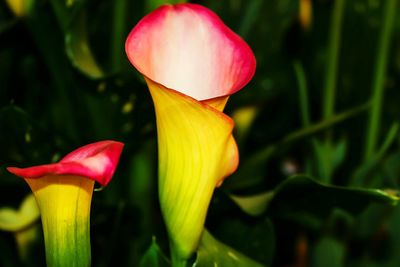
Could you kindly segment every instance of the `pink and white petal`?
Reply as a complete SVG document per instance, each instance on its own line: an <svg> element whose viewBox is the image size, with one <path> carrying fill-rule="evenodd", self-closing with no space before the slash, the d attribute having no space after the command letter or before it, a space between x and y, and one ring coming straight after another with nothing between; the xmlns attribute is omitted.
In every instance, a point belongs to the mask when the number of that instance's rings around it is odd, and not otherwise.
<svg viewBox="0 0 400 267"><path fill-rule="evenodd" d="M119 157L122 151L124 145L123 143L111 140L104 140L106 141L101 141L89 144L81 147L71 152L62 158L59 162L63 162L78 161L87 158L92 157L99 154L106 154L109 158L113 158L114 160L118 162Z"/></svg>
<svg viewBox="0 0 400 267"><path fill-rule="evenodd" d="M86 178L97 181L99 183L103 186L107 185L110 180L112 176L108 174L98 172L76 162L70 162L66 163L58 163L24 168L8 167L7 170L15 175L25 179L39 179L46 176L53 175L69 175L86 177Z"/></svg>
<svg viewBox="0 0 400 267"><path fill-rule="evenodd" d="M91 144L90 144L77 149L66 156L58 163L42 165L25 168L8 167L7 170L12 173L23 178L34 179L53 174L54 175L69 175L82 176L94 180L104 186L106 186L110 181L116 169L123 147L123 143L114 141L103 141Z"/></svg>
<svg viewBox="0 0 400 267"><path fill-rule="evenodd" d="M162 6L145 17L138 23L128 36L126 43L126 52L131 63L145 76L156 82L199 100L203 100L230 95L244 87L254 75L256 62L251 49L243 40L226 26L215 13L200 5L194 4L178 4L176 5L166 5Z"/></svg>

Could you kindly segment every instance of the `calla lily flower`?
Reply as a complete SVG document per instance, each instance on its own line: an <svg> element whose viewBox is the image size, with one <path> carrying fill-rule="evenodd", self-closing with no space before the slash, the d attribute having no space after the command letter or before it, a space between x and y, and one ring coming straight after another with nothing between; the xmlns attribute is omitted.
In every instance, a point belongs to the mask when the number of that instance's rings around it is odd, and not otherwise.
<svg viewBox="0 0 400 267"><path fill-rule="evenodd" d="M251 79L255 71L255 58L249 46L237 35L233 32L211 10L196 4L163 5L146 16L133 28L126 41L126 52L130 61L144 76L150 91L155 107L158 136L159 158L159 194L162 211L170 238L173 266L181 266L196 251L204 226L207 210L215 187L221 184L224 178L234 172L238 164L238 152L236 142L232 136L233 120L222 112L230 95L244 87Z"/></svg>
<svg viewBox="0 0 400 267"><path fill-rule="evenodd" d="M90 266L91 259L90 246L90 209L92 194L95 181L103 186L107 185L111 179L117 166L123 146L121 142L111 141L101 141L84 146L70 153L57 163L25 168L10 167L6 169L12 173L23 178L29 185L35 197L40 210L46 249L46 259L48 267L77 266Z"/></svg>

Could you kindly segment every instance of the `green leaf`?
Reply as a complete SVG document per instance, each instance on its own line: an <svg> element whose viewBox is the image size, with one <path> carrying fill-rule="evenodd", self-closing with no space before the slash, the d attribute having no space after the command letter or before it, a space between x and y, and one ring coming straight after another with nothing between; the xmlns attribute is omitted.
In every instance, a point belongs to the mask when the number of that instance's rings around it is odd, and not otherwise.
<svg viewBox="0 0 400 267"><path fill-rule="evenodd" d="M254 23L255 24L259 14L260 10L262 7L263 1L261 0L256 0L252 1L249 1L247 6L245 10L243 12L243 17L239 27L238 32L241 36L246 37L253 27Z"/></svg>
<svg viewBox="0 0 400 267"><path fill-rule="evenodd" d="M261 214L266 210L268 202L270 201L273 196L273 192L268 191L263 193L258 194L249 196L230 195L230 198L246 213L253 216L257 216Z"/></svg>
<svg viewBox="0 0 400 267"><path fill-rule="evenodd" d="M234 248L249 257L258 262L268 266L272 264L276 250L275 246L276 242L275 230L275 226L269 218L262 216L265 212L256 216L246 214L232 198L228 193L223 190L216 190L211 204L207 216L206 228L213 233L216 238L227 245ZM264 201L267 203L270 201Z"/></svg>
<svg viewBox="0 0 400 267"><path fill-rule="evenodd" d="M170 267L170 263L168 259L162 252L156 241L155 237L153 237L152 243L145 253L140 261L139 267Z"/></svg>
<svg viewBox="0 0 400 267"><path fill-rule="evenodd" d="M17 162L21 162L27 159L27 158L32 159L31 155L28 155L29 151L25 149L31 145L33 123L30 117L26 112L26 111L19 107L14 105L9 105L0 109L0 145L1 149L0 153L0 157Z"/></svg>
<svg viewBox="0 0 400 267"><path fill-rule="evenodd" d="M343 162L344 161L347 154L347 139L345 138L343 138L336 143L334 144L333 149L332 165L334 170L338 168Z"/></svg>
<svg viewBox="0 0 400 267"><path fill-rule="evenodd" d="M400 206L399 206L394 209L390 219L386 222L388 233L388 238L391 245L392 246L385 250L385 252L388 252L392 254L385 254L387 255L386 260L390 263L386 265L389 267L394 267L399 265L400 259L400 255L398 252L400 248L400 230L399 226L400 220Z"/></svg>
<svg viewBox="0 0 400 267"><path fill-rule="evenodd" d="M96 61L90 48L89 41L87 35L85 12L81 12L76 18L67 32L65 36L65 40L66 50L68 56L74 66L83 73L91 78L96 79L104 77L104 73Z"/></svg>
<svg viewBox="0 0 400 267"><path fill-rule="evenodd" d="M224 182L223 187L231 191L240 190L251 187L257 187L264 179L265 175L262 170L268 160L270 160L272 156L278 153L281 149L289 144L296 142L307 137L309 137L336 124L344 121L358 115L369 107L369 102L336 115L331 118L297 130L284 136L281 140L273 144L260 149L244 160L235 173L233 173L231 177Z"/></svg>
<svg viewBox="0 0 400 267"><path fill-rule="evenodd" d="M260 267L264 266L256 262L215 239L207 230L204 230L203 234L197 254L197 258L195 264L194 262L193 267L212 267L216 266L221 267Z"/></svg>
<svg viewBox="0 0 400 267"><path fill-rule="evenodd" d="M313 141L313 145L315 156L315 160L317 168L317 172L316 175L321 179L319 180L323 182L327 182L331 179L332 173L332 165L331 167L332 158L331 160L332 154L332 150L331 143L327 143L316 139L314 140Z"/></svg>
<svg viewBox="0 0 400 267"><path fill-rule="evenodd" d="M350 184L354 186L359 186L364 185L373 186L377 183L381 183L377 179L376 170L379 164L392 144L393 144L396 139L399 128L399 123L395 122L391 126L382 144L377 153L376 153L368 160L355 169L354 173L351 178Z"/></svg>
<svg viewBox="0 0 400 267"><path fill-rule="evenodd" d="M374 203L389 205L394 205L398 203L399 198L392 195L382 190L376 189L366 189L327 185L320 183L305 175L299 175L288 179L281 183L275 190L275 195L272 199L267 210L268 214L300 220L308 214L312 220L319 220L327 218L333 208L340 208L351 213L358 213L364 210L369 204Z"/></svg>
<svg viewBox="0 0 400 267"><path fill-rule="evenodd" d="M392 154L388 155L383 163L383 167L382 168L385 174L392 185L397 185L397 180L399 176L400 170L400 152L397 151Z"/></svg>
<svg viewBox="0 0 400 267"><path fill-rule="evenodd" d="M312 142L315 155L315 158L317 173L316 175L319 177L321 182L330 182L332 178L334 172L341 164L344 160L346 156L347 148L347 140L344 138L336 142L323 142L313 138Z"/></svg>
<svg viewBox="0 0 400 267"><path fill-rule="evenodd" d="M314 249L312 258L312 262L311 267L320 267L322 266L327 267L340 267L344 266L345 247L340 242L333 238L329 237L322 237L317 243Z"/></svg>

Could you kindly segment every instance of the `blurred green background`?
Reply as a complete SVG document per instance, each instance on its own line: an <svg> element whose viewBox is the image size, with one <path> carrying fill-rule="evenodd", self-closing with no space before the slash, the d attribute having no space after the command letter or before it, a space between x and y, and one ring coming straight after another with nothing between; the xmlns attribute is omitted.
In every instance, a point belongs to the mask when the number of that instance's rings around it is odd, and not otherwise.
<svg viewBox="0 0 400 267"><path fill-rule="evenodd" d="M400 174L400 16L400 3L396 0L206 0L189 2L202 4L217 13L227 25L247 41L256 55L257 71L252 81L241 91L230 98L225 112L236 120L235 135L240 149L240 167L214 194L205 226L217 239L266 266L291 267L350 267L400 266L400 208L396 207ZM183 2L156 0L140 1L38 0L0 1L0 206L17 208L30 190L23 180L8 173L5 168L11 166L25 167L58 161L64 155L78 147L99 140L112 139L124 142L125 148L115 175L108 187L93 196L91 223L92 249L92 266L169 266L162 254L168 255L168 243L157 200L157 152L155 116L151 99L143 79L129 63L124 52L125 39L132 27L146 14L162 3ZM13 232L0 231L0 266L45 266L43 241L40 236L31 247L25 261L19 256Z"/></svg>

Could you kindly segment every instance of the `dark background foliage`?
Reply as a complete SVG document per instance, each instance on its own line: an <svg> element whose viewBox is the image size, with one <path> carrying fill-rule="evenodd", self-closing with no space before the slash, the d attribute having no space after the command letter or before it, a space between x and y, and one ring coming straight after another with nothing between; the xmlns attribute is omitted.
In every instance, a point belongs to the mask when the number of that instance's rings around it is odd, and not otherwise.
<svg viewBox="0 0 400 267"><path fill-rule="evenodd" d="M195 1L215 11L228 26L244 38L252 48L257 58L257 71L252 81L241 91L230 98L226 113L233 116L245 108L250 108L254 115L247 128L237 122L236 134L240 151L240 168L215 192L205 225L216 238L266 266L365 267L381 266L396 267L400 265L400 209L396 206L400 167L399 127L400 107L400 20L397 15L390 22L390 7L397 0L309 0L217 0ZM147 13L161 3L174 1L83 0L61 1L32 0L32 8L23 16L14 15L5 0L0 3L0 207L11 206L17 208L29 189L25 182L5 171L7 166L23 167L54 162L77 147L99 140L112 139L124 142L125 148L113 180L103 191L94 193L91 218L93 266L137 266L153 241L168 255L167 239L157 200L157 151L155 118L151 99L143 80L129 63L124 52L125 39L131 28ZM39 239L33 247L29 263L21 263L12 233L0 232L0 266L44 266L43 240ZM232 200L231 195L246 197L266 193L270 196L253 204L262 210L255 216L249 215ZM311 4L312 12L310 25L299 19L299 11ZM376 126L371 126L371 117L374 112L378 119ZM394 14L400 13L400 3L396 3ZM375 92L381 90L382 101Z"/></svg>

